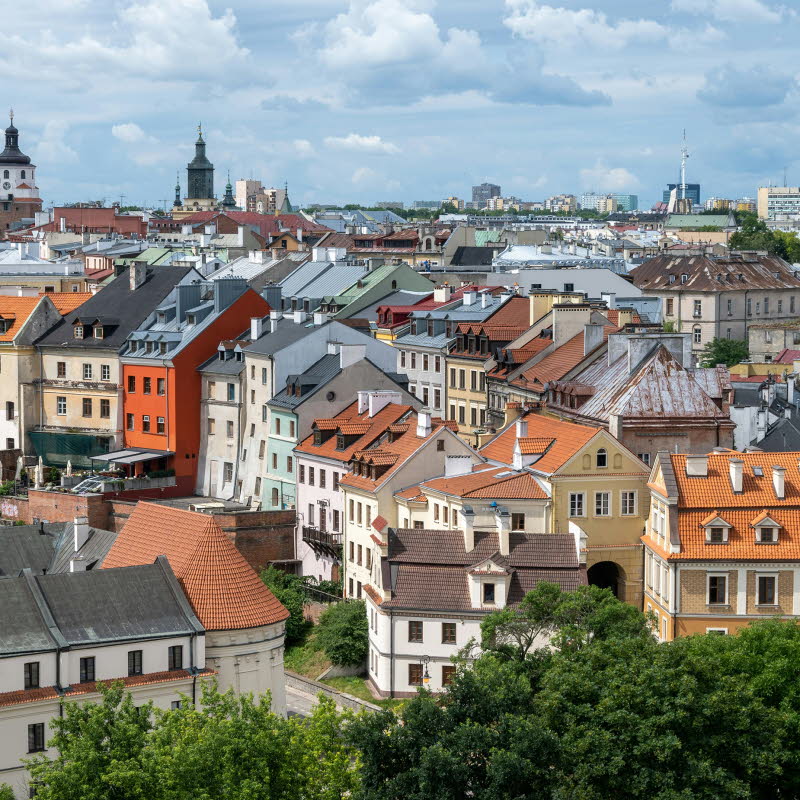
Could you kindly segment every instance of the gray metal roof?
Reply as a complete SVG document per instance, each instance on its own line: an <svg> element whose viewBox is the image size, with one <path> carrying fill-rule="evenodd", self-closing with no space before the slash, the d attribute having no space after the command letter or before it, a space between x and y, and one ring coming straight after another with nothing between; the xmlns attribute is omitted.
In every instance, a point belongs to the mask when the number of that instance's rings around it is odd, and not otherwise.
<svg viewBox="0 0 800 800"><path fill-rule="evenodd" d="M339 294L351 286L368 273L367 268L363 266L333 262L317 262L311 261L301 266L280 282L283 298L300 297L319 298Z"/></svg>
<svg viewBox="0 0 800 800"><path fill-rule="evenodd" d="M303 394L299 397L288 394L285 388L271 399L268 404L283 409L292 409L298 406L323 387L341 372L341 359L339 354L327 354L300 375L289 375L289 381L299 377L303 386Z"/></svg>
<svg viewBox="0 0 800 800"><path fill-rule="evenodd" d="M271 321L267 317L264 324L267 332L254 342L248 345L246 352L260 354L271 355L303 338L313 331L331 323L315 326L312 322L297 323L290 319L282 318L277 321L275 332L271 332L270 327Z"/></svg>
<svg viewBox="0 0 800 800"><path fill-rule="evenodd" d="M56 644L43 617L30 585L30 578L19 577L0 581L0 657L9 656L30 652L53 650Z"/></svg>
<svg viewBox="0 0 800 800"><path fill-rule="evenodd" d="M218 353L208 360L198 368L198 372L206 373L228 375L239 375L245 367L244 360L240 361L233 357L222 360L219 357L219 350Z"/></svg>

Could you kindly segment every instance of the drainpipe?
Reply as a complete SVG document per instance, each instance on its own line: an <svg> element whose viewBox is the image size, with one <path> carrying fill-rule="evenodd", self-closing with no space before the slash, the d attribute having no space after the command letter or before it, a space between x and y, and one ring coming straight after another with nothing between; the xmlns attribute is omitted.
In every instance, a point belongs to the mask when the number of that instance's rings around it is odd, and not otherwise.
<svg viewBox="0 0 800 800"><path fill-rule="evenodd" d="M193 707L196 707L196 694L197 672L195 664L195 641L197 634L193 631L190 637L190 671L193 677L192 686L192 703Z"/></svg>
<svg viewBox="0 0 800 800"><path fill-rule="evenodd" d="M395 695L394 690L394 677L395 673L394 654L394 632L393 613L391 609L389 609L390 637L390 698L394 698Z"/></svg>

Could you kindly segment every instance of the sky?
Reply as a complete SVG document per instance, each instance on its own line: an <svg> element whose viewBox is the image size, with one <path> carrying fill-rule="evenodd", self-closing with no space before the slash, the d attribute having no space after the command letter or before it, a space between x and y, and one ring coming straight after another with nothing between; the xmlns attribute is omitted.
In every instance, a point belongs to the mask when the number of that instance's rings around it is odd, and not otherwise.
<svg viewBox="0 0 800 800"><path fill-rule="evenodd" d="M534 201L559 192L632 192L648 208L678 176L682 132L685 127L690 151L686 180L701 183L703 198L754 196L758 185L800 182L798 101L800 5L761 0L552 0L553 5L531 0L239 0L28 0L5 7L0 39L0 101L14 108L22 149L38 164L37 181L46 204L95 199L128 204L171 205L177 170L184 189L198 122L202 122L209 157L214 163L217 196L222 196L227 176L259 178L266 186L287 183L293 204L437 200L453 195L470 200L470 186L486 180L502 185L503 194Z"/></svg>

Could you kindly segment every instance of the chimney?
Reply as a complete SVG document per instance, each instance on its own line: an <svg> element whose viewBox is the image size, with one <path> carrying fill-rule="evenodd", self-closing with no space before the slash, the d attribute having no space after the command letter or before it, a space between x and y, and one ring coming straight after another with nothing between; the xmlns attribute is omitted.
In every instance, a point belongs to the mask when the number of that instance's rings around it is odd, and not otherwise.
<svg viewBox="0 0 800 800"><path fill-rule="evenodd" d="M370 392L367 390L360 390L357 392L358 406L358 415L362 414L366 412L369 406L369 396Z"/></svg>
<svg viewBox="0 0 800 800"><path fill-rule="evenodd" d="M444 285L435 287L434 290L434 301L438 303L444 303L449 301L451 296L451 287L445 283Z"/></svg>
<svg viewBox="0 0 800 800"><path fill-rule="evenodd" d="M369 391L367 401L369 412L369 417L373 417L381 410L389 404L401 405L402 401L402 397L400 392L392 391ZM364 345L357 346L365 349Z"/></svg>
<svg viewBox="0 0 800 800"><path fill-rule="evenodd" d="M303 242L303 229L298 227L296 231L296 237L298 242L301 243Z"/></svg>
<svg viewBox="0 0 800 800"><path fill-rule="evenodd" d="M281 318L282 315L280 311L274 310L270 310L270 332L274 333L276 330L278 322Z"/></svg>
<svg viewBox="0 0 800 800"><path fill-rule="evenodd" d="M469 474L472 470L472 458L468 455L447 455L445 462L445 477L454 477Z"/></svg>
<svg viewBox="0 0 800 800"><path fill-rule="evenodd" d="M417 414L417 422L416 435L420 438L425 438L431 434L431 410L426 408L420 410Z"/></svg>
<svg viewBox="0 0 800 800"><path fill-rule="evenodd" d="M471 306L475 303L476 299L476 292L473 290L463 292L462 300L463 306Z"/></svg>
<svg viewBox="0 0 800 800"><path fill-rule="evenodd" d="M484 292L486 291L480 293L481 301L481 308L484 309L486 308L488 304L489 296L488 292Z"/></svg>
<svg viewBox="0 0 800 800"><path fill-rule="evenodd" d="M593 350L603 342L604 328L603 324L589 323L584 326L584 356Z"/></svg>
<svg viewBox="0 0 800 800"><path fill-rule="evenodd" d="M687 477L708 477L708 455L686 455L686 473Z"/></svg>
<svg viewBox="0 0 800 800"><path fill-rule="evenodd" d="M89 538L89 532L88 517L75 517L73 524L73 552L79 552Z"/></svg>
<svg viewBox="0 0 800 800"><path fill-rule="evenodd" d="M130 290L134 291L140 287L144 283L146 275L146 264L143 262L137 262L135 261L130 264L129 271Z"/></svg>
<svg viewBox="0 0 800 800"><path fill-rule="evenodd" d="M785 468L777 465L772 465L772 477L775 494L777 499L781 500L785 499Z"/></svg>
<svg viewBox="0 0 800 800"><path fill-rule="evenodd" d="M250 334L250 338L253 342L260 338L263 333L263 318L259 317L251 317Z"/></svg>
<svg viewBox="0 0 800 800"><path fill-rule="evenodd" d="M237 225L237 246L241 248L244 246L244 233L245 229L243 225Z"/></svg>
<svg viewBox="0 0 800 800"><path fill-rule="evenodd" d="M732 490L736 493L742 493L743 467L743 459L733 458L729 460L729 471Z"/></svg>
<svg viewBox="0 0 800 800"><path fill-rule="evenodd" d="M507 509L503 507L498 507L495 512L495 516L498 533L498 542L500 555L507 556L510 554L510 515Z"/></svg>
<svg viewBox="0 0 800 800"><path fill-rule="evenodd" d="M516 421L516 438L519 439L528 437L528 421L522 418L518 418Z"/></svg>
<svg viewBox="0 0 800 800"><path fill-rule="evenodd" d="M301 324L307 321L307 313L300 309L298 309L293 312L293 319L296 324Z"/></svg>
<svg viewBox="0 0 800 800"><path fill-rule="evenodd" d="M475 546L474 535L474 512L471 506L465 506L462 507L462 513L465 552L469 552L473 551Z"/></svg>
<svg viewBox="0 0 800 800"><path fill-rule="evenodd" d="M357 363L363 360L366 356L366 344L348 344L342 343L339 348L340 364L341 370L349 366Z"/></svg>
<svg viewBox="0 0 800 800"><path fill-rule="evenodd" d="M70 559L70 572L73 573L86 571L86 559L79 557L74 557Z"/></svg>

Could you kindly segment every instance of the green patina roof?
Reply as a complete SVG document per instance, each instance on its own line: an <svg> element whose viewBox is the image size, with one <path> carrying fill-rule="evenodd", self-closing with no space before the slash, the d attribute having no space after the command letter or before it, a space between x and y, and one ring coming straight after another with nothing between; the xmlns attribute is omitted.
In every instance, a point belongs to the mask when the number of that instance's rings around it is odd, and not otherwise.
<svg viewBox="0 0 800 800"><path fill-rule="evenodd" d="M168 248L151 247L134 256L131 256L115 259L114 263L118 266L127 266L134 261L139 262L144 262L149 265L156 265L162 260L170 255L173 251Z"/></svg>
<svg viewBox="0 0 800 800"><path fill-rule="evenodd" d="M475 246L481 247L486 246L490 243L499 241L502 231L499 229L492 229L488 230L475 230Z"/></svg>

